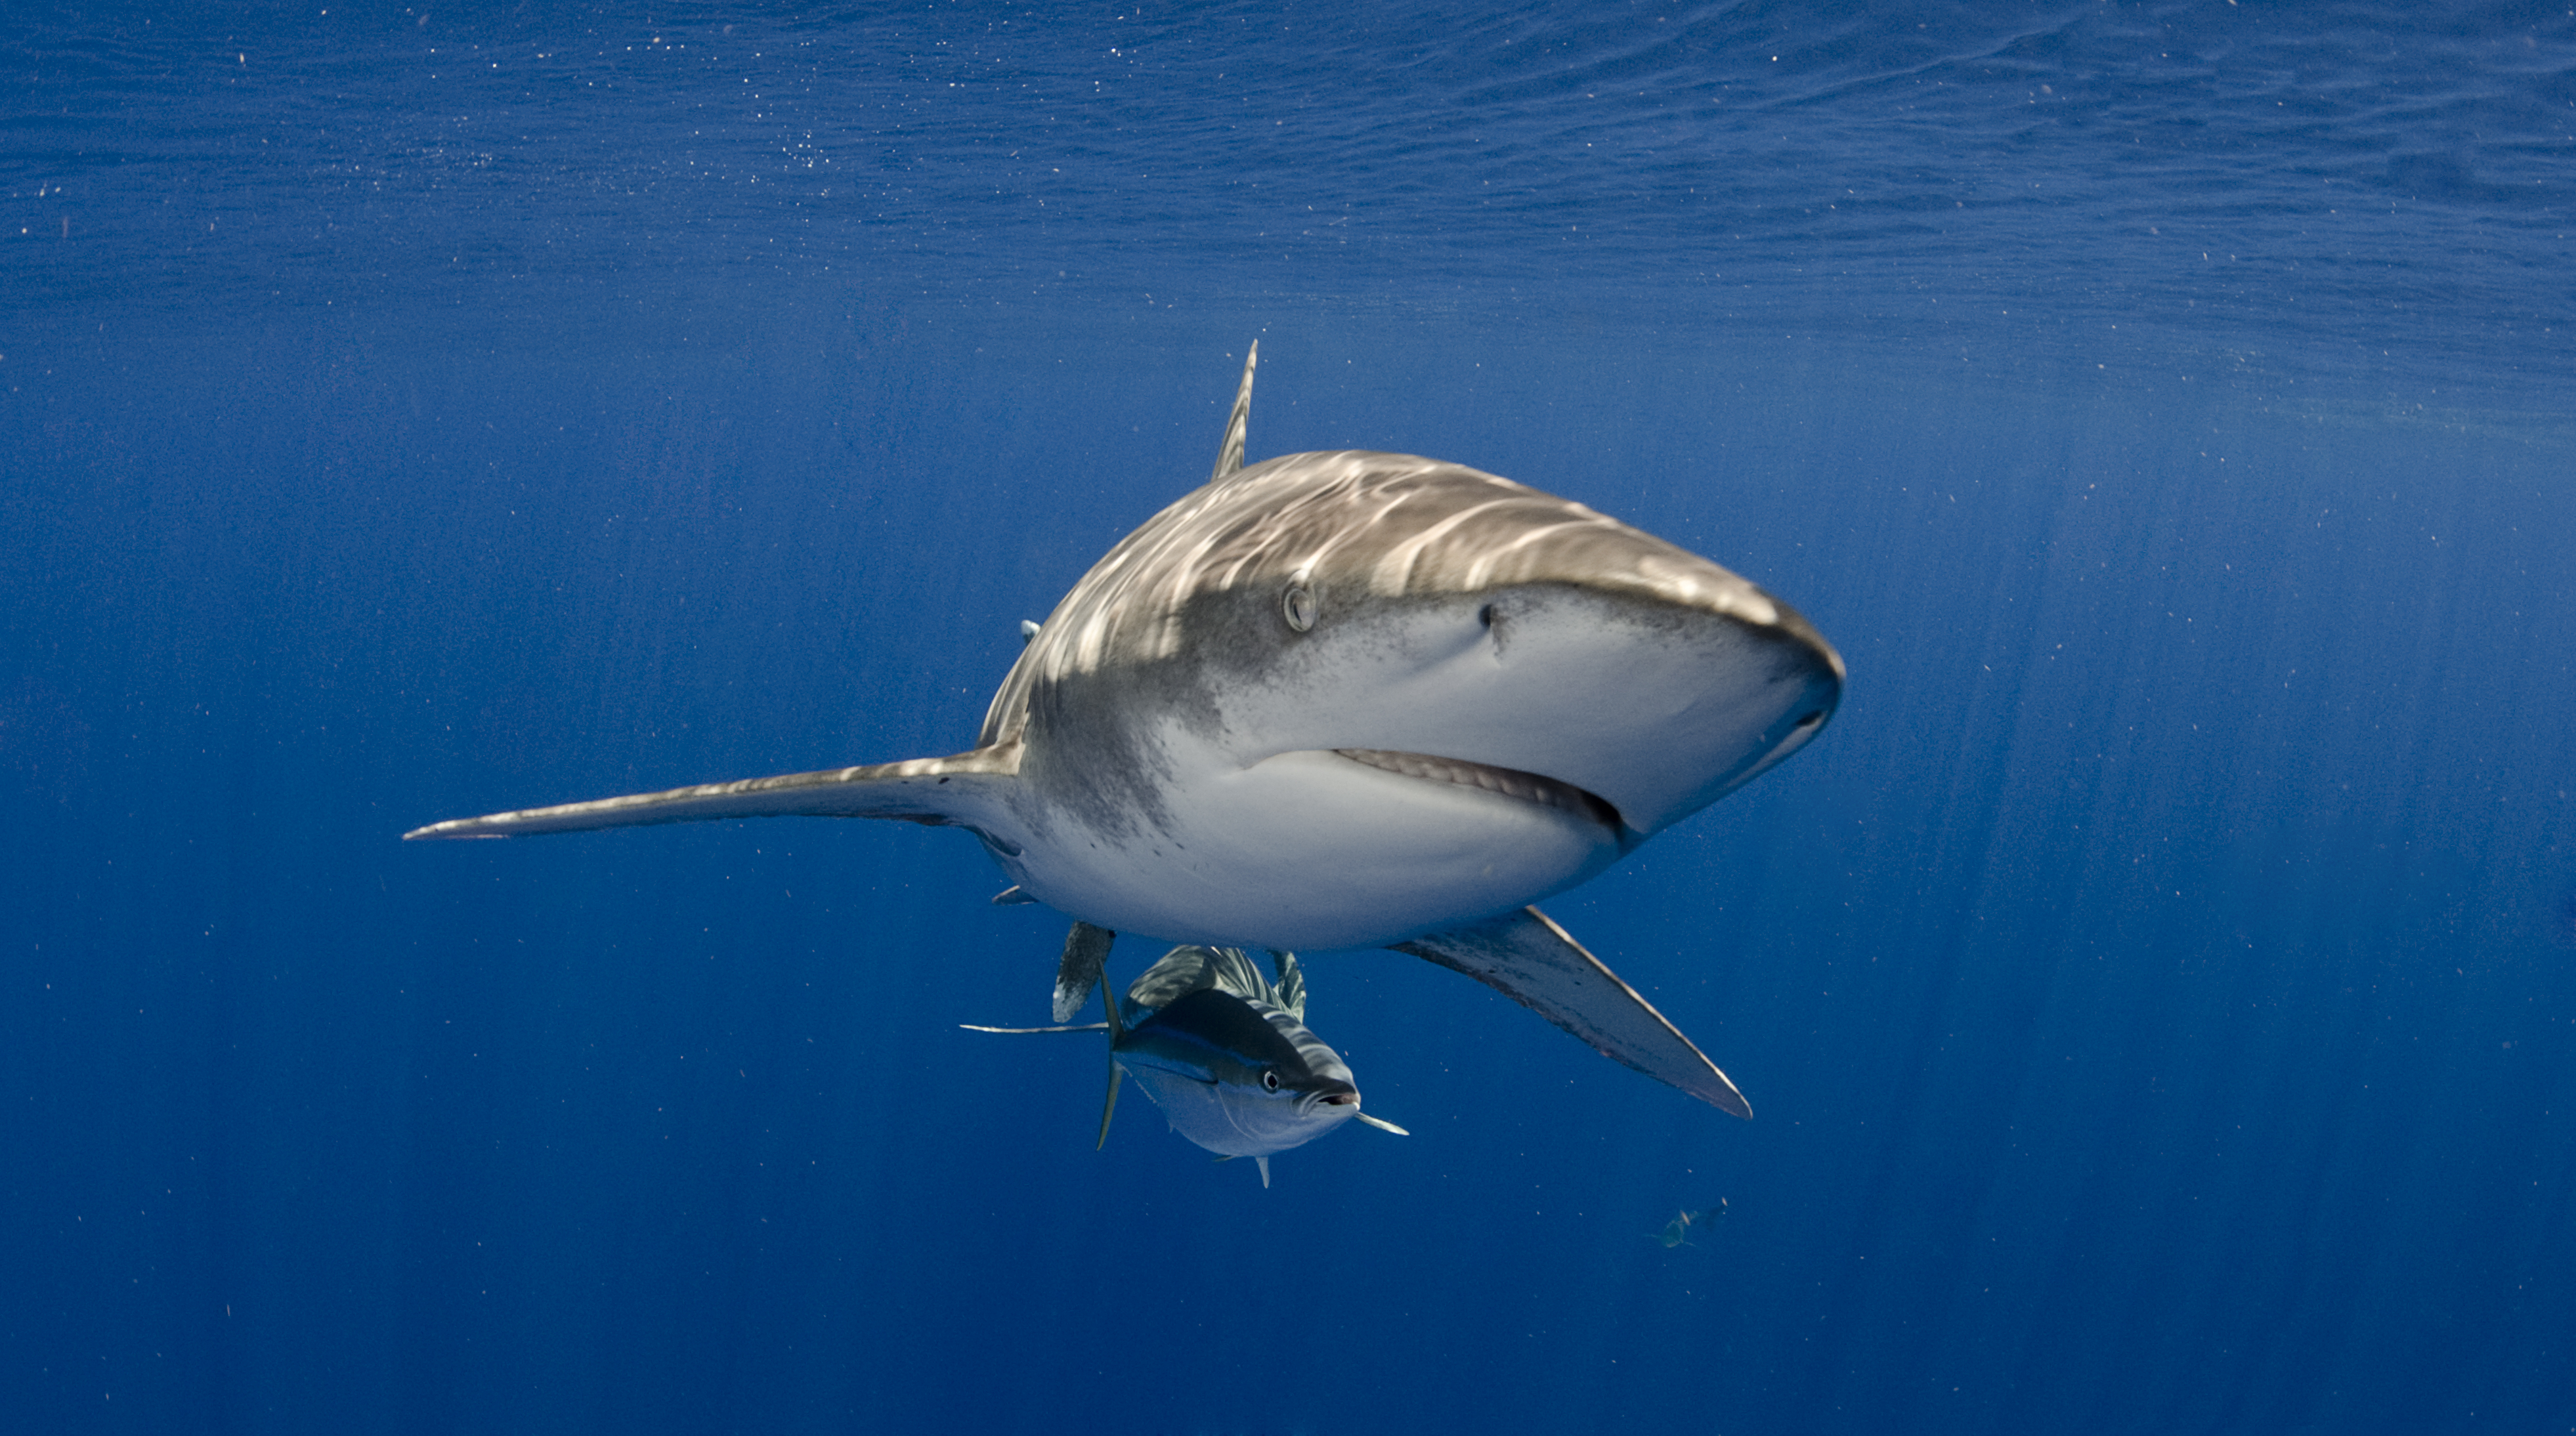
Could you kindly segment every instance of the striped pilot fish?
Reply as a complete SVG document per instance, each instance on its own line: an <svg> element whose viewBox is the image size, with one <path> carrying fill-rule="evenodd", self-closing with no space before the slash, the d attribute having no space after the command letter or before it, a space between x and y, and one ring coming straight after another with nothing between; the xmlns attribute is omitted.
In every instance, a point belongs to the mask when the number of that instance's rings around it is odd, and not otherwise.
<svg viewBox="0 0 2576 1436"><path fill-rule="evenodd" d="M1275 981L1266 978L1239 948L1175 947L1131 984L1123 998L1106 1000L1107 1022L1030 1028L1002 1028L963 1024L971 1030L1010 1033L1104 1031L1110 1035L1109 1085L1099 1136L1104 1146L1123 1079L1131 1077L1162 1110L1174 1131L1222 1159L1253 1156L1267 1188L1271 1155L1312 1141L1352 1119L1404 1136L1404 1129L1364 1113L1350 1067L1305 1025L1306 990L1294 954L1274 953Z"/></svg>

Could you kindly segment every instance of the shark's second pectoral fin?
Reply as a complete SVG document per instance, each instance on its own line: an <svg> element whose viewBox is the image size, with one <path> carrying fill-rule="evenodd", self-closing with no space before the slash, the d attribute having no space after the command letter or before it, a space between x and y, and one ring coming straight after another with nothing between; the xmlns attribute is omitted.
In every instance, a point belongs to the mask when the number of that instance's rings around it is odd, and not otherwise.
<svg viewBox="0 0 2576 1436"><path fill-rule="evenodd" d="M791 815L882 818L975 827L981 814L997 807L997 787L1015 779L1022 750L1014 741L951 756L710 784L440 822L405 833L406 840L505 837L674 822Z"/></svg>
<svg viewBox="0 0 2576 1436"><path fill-rule="evenodd" d="M1392 946L1469 975L1501 991L1613 1059L1743 1118L1752 1114L1737 1088L1695 1045L1636 992L1534 906L1483 925L1418 937Z"/></svg>

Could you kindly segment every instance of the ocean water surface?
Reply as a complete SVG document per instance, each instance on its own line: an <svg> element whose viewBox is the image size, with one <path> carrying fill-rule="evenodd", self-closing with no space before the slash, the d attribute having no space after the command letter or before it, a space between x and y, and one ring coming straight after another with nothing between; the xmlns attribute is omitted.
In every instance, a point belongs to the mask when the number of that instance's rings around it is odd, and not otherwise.
<svg viewBox="0 0 2576 1436"><path fill-rule="evenodd" d="M2576 1431L2576 747L2576 463L2568 337L2576 319L2576 17L2565 4L1786 4L413 7L312 3L207 14L146 5L22 5L0 26L0 786L0 1425L26 1431ZM1100 1152L1098 1044L958 1031L1043 1022L1063 915L987 903L1003 881L968 836L904 825L780 819L448 846L397 842L421 822L535 803L965 749L1020 638L1105 548L1206 475L1247 342L1260 340L1250 456L1358 446L1447 457L1579 500L1727 564L1801 608L1850 663L1841 712L1803 753L1547 908L1706 1047L1757 1109L1741 1123L1601 1059L1489 990L1392 952L1309 954L1310 1018L1404 1138L1352 1127L1275 1159L1273 1186L1170 1135L1133 1093Z"/></svg>

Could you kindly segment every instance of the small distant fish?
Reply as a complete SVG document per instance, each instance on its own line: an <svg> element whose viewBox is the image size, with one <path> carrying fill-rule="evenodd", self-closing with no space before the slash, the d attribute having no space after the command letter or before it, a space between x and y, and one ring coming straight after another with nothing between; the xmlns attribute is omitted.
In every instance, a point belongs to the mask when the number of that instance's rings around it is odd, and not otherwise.
<svg viewBox="0 0 2576 1436"><path fill-rule="evenodd" d="M1104 1031L1110 1035L1110 1080L1099 1137L1104 1145L1123 1077L1133 1077L1183 1137L1224 1159L1251 1155L1269 1186L1269 1155L1312 1141L1352 1118L1401 1136L1402 1128L1364 1113L1349 1066L1303 1024L1306 991L1294 954L1274 953L1276 981L1267 980L1240 949L1176 946L1130 985L1123 999L1106 1001L1106 1023L1005 1029L961 1023L971 1030L1008 1033ZM1066 962L1089 970L1060 978L1059 992L1088 993L1108 946L1085 949L1069 944Z"/></svg>
<svg viewBox="0 0 2576 1436"><path fill-rule="evenodd" d="M1717 1205L1695 1213L1687 1209L1680 1210L1674 1219L1659 1232L1648 1234L1649 1239L1656 1240L1666 1249L1693 1244L1686 1239L1689 1228L1696 1224L1708 1222L1724 1214L1727 1203L1722 1197Z"/></svg>

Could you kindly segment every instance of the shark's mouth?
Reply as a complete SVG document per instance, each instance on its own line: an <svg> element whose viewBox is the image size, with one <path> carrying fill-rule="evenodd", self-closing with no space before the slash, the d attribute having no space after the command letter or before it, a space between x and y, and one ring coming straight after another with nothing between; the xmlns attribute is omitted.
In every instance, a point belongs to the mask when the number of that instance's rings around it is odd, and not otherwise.
<svg viewBox="0 0 2576 1436"><path fill-rule="evenodd" d="M1405 752L1359 749L1336 749L1339 755L1361 764L1413 778L1477 788L1503 796L1564 810L1616 832L1622 828L1622 820L1613 805L1589 791L1535 773L1455 759Z"/></svg>

